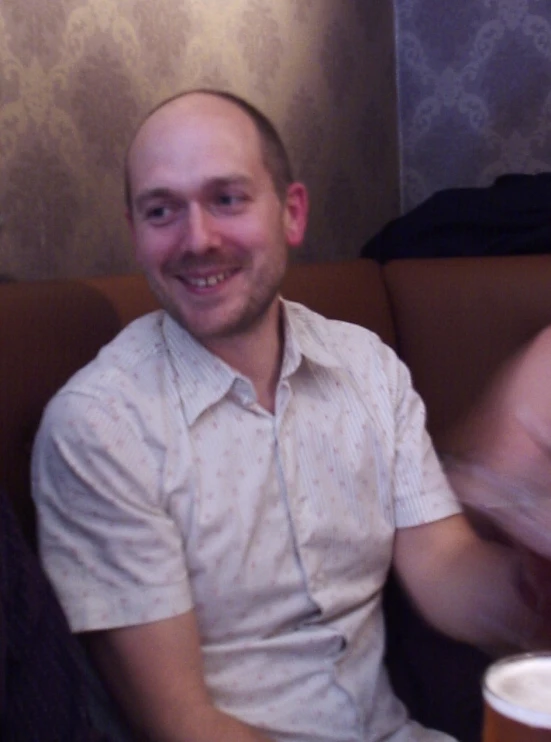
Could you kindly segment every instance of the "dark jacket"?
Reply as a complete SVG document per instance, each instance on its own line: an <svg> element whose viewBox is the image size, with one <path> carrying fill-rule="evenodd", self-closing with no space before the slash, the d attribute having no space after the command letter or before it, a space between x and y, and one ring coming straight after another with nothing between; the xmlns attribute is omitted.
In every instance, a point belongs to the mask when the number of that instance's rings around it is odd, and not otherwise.
<svg viewBox="0 0 551 742"><path fill-rule="evenodd" d="M0 489L0 739L6 742L106 742L90 725L85 700L85 684L82 672L82 662L79 658L80 646L70 632L64 615L37 559L23 537L6 495Z"/></svg>
<svg viewBox="0 0 551 742"><path fill-rule="evenodd" d="M361 256L384 263L392 259L413 258L527 254L547 253L551 251L551 172L534 175L512 174L499 177L492 186L485 188L456 188L439 191L408 213L392 221L362 247Z"/></svg>

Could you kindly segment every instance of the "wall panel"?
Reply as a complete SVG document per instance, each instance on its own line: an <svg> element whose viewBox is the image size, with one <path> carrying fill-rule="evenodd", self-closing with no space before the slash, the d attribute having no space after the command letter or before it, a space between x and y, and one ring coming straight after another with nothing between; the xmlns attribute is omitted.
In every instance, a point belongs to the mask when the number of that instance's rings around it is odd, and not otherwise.
<svg viewBox="0 0 551 742"><path fill-rule="evenodd" d="M391 0L135 0L2 0L0 13L0 272L19 278L43 278L133 271L132 252L122 212L121 164L130 134L144 113L164 97L191 86L216 86L244 95L274 118L289 146L298 173L310 186L312 197L311 224L301 260L356 256L364 240L398 212L397 140L393 13Z"/></svg>

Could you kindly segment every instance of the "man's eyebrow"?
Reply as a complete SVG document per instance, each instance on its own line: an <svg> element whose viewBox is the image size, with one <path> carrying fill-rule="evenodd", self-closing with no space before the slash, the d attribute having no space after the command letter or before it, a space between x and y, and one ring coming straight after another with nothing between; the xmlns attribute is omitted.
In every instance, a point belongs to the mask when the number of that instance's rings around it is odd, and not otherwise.
<svg viewBox="0 0 551 742"><path fill-rule="evenodd" d="M252 182L251 178L242 174L229 174L231 175L216 177L208 180L204 187L209 188L223 187L235 185L241 186L248 185Z"/></svg>
<svg viewBox="0 0 551 742"><path fill-rule="evenodd" d="M201 190L207 191L223 187L234 186L249 186L252 182L252 178L246 175L238 173L214 177L208 180L202 185ZM138 210L143 209L148 202L155 199L163 199L174 198L174 191L165 187L158 187L146 190L138 194L135 199L135 205Z"/></svg>

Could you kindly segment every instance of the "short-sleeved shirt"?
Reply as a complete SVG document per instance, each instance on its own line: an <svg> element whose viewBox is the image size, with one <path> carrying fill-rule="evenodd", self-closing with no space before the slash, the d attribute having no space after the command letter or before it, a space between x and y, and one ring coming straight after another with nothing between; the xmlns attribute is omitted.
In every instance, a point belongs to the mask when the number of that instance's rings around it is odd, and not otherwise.
<svg viewBox="0 0 551 742"><path fill-rule="evenodd" d="M284 352L273 415L258 404L252 382L206 350L162 310L133 322L53 398L44 415L33 455L33 489L39 513L41 555L74 631L80 632L146 623L194 609L200 629L206 684L217 707L264 731L271 739L299 742L351 742L450 739L412 723L391 690L383 665L384 638L381 593L392 559L395 530L449 517L461 510L442 473L425 428L425 412L404 365L372 332L354 325L326 319L297 304L282 301Z"/></svg>

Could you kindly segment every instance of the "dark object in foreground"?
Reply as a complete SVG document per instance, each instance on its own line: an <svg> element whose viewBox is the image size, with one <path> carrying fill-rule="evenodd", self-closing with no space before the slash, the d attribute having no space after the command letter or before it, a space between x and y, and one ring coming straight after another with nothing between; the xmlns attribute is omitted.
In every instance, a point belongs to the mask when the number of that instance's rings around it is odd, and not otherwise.
<svg viewBox="0 0 551 742"><path fill-rule="evenodd" d="M496 256L549 253L551 249L551 172L534 175L512 174L499 177L492 186L485 188L456 188L439 191L406 214L392 221L364 245L360 257L374 259L381 263L400 258L483 256Z"/></svg>
<svg viewBox="0 0 551 742"><path fill-rule="evenodd" d="M71 635L65 618L50 586L36 558L22 535L5 493L0 490L0 739L10 742L109 742L94 730L88 718L85 697L85 685L77 640Z"/></svg>

